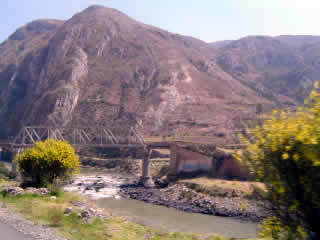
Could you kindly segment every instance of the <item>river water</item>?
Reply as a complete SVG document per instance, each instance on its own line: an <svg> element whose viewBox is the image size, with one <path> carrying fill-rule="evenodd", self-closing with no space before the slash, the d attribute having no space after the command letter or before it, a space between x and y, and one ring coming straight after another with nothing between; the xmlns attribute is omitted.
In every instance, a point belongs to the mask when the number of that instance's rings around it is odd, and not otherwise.
<svg viewBox="0 0 320 240"><path fill-rule="evenodd" d="M84 192L81 190L82 193L95 200L96 204L101 208L103 208L114 215L124 217L129 220L155 229L174 232L196 233L207 234L217 234L231 238L253 238L257 236L257 223L242 221L234 218L222 217L200 214L188 213L169 208L130 199L118 198L117 189L119 189L120 183L126 183L130 177L106 172L98 172L94 170L87 169L82 171L80 175L75 182L77 186L80 181L86 182L95 181L94 176L98 179L103 180L108 183L105 189L96 195L91 191ZM104 193L109 198L102 198ZM73 188L74 192L77 189Z"/></svg>
<svg viewBox="0 0 320 240"><path fill-rule="evenodd" d="M238 220L238 219L200 214L187 213L173 209L130 199L117 199L110 198L106 199L101 199L96 201L98 206L106 209L114 215L122 216L134 222L157 229L162 230L176 232L194 233L211 234L215 233L226 237L247 238L254 238L257 234L257 224Z"/></svg>

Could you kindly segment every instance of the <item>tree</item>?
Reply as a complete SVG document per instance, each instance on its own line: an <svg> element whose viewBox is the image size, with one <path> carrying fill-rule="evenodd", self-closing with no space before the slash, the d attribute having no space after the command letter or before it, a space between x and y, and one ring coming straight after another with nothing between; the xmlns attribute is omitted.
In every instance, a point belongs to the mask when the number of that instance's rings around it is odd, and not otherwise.
<svg viewBox="0 0 320 240"><path fill-rule="evenodd" d="M298 108L295 112L285 111L275 111L259 126L248 130L249 137L240 136L240 140L242 144L246 145L245 150L237 152L236 156L241 162L247 166L252 174L265 183L268 191L268 198L276 220L272 223L276 225L278 220L283 228L291 234L277 234L280 239L287 239L283 236L291 236L298 235L302 232L297 230L302 228L304 232L308 235L309 239L320 239L320 230L318 220L320 217L320 94L315 90L313 90L303 106ZM318 88L317 83L314 88Z"/></svg>
<svg viewBox="0 0 320 240"><path fill-rule="evenodd" d="M27 149L16 157L15 161L17 161L19 169L22 175L26 179L31 179L32 184L36 186L44 186L48 184L52 183L59 178L68 178L72 176L72 174L78 171L80 163L79 158L75 153L75 151L71 145L66 142L62 141L57 141L53 139L49 139L43 142L36 142L32 148Z"/></svg>

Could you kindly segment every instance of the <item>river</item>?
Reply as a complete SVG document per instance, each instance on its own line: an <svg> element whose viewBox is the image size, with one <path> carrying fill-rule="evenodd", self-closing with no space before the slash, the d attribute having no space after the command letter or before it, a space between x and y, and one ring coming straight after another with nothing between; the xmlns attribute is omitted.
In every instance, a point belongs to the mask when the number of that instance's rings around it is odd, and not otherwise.
<svg viewBox="0 0 320 240"><path fill-rule="evenodd" d="M176 232L195 233L210 234L215 233L226 237L249 238L254 238L257 234L257 224L238 220L232 218L220 217L209 215L187 213L170 208L164 207L130 199L116 199L111 198L107 199L101 199L96 201L98 206L106 209L114 215L122 216L134 222L157 229L162 230Z"/></svg>
<svg viewBox="0 0 320 240"><path fill-rule="evenodd" d="M85 169L81 173L75 180L73 184L65 188L68 190L76 191L92 199L95 199L96 204L101 208L103 208L114 215L124 217L129 220L155 229L174 232L196 233L207 234L217 234L231 238L253 238L257 236L257 223L242 221L234 218L222 217L200 214L188 213L165 207L134 200L121 198L117 195L117 191L120 185L127 182L131 178L127 176L116 174L106 171L100 171ZM103 181L106 183L104 188L97 193L93 190L84 191L84 188L96 181Z"/></svg>

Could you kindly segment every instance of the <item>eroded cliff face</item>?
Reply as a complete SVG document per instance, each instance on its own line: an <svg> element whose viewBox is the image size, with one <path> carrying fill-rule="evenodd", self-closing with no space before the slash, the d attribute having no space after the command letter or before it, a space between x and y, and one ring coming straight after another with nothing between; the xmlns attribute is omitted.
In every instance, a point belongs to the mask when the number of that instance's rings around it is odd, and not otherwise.
<svg viewBox="0 0 320 240"><path fill-rule="evenodd" d="M93 6L76 15L66 22L48 20L36 21L20 29L0 46L0 108L1 134L6 136L15 134L22 125L85 126L110 125L118 121L128 124L142 123L141 131L146 134L169 134L186 131L196 133L213 135L220 131L237 128L239 117L253 113L257 102L269 104L268 100L258 96L254 91L233 78L210 59L215 58L215 52L205 43L199 40L170 33L160 29L137 22L116 10Z"/></svg>

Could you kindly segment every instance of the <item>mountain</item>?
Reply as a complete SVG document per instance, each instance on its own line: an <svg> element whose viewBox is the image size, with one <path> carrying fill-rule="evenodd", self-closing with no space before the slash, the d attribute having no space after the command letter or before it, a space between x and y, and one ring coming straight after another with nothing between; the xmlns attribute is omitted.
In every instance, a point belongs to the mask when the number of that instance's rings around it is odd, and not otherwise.
<svg viewBox="0 0 320 240"><path fill-rule="evenodd" d="M225 71L244 84L279 106L279 104L285 106L303 102L303 100L309 93L312 88L314 81L319 79L320 73L318 69L318 57L320 56L319 45L320 47L319 37L315 36L282 36L278 37L256 36L250 36L232 42L218 49L216 63Z"/></svg>
<svg viewBox="0 0 320 240"><path fill-rule="evenodd" d="M294 47L300 48L304 48L311 45L318 43L320 43L320 36L304 35L282 35L275 38L286 43Z"/></svg>
<svg viewBox="0 0 320 240"><path fill-rule="evenodd" d="M211 43L209 43L210 46L218 48L224 47L230 43L234 41L232 40L221 40L223 41L218 41Z"/></svg>
<svg viewBox="0 0 320 240"><path fill-rule="evenodd" d="M225 135L228 130L238 128L242 116L248 116L253 113L257 103L272 104L269 100L258 95L256 91L245 85L216 63L217 52L206 43L194 38L171 33L136 21L116 10L97 6L93 6L77 14L67 21L47 20L34 21L19 29L0 45L0 106L1 136L12 136L24 125L50 125L70 127L75 126L104 126L118 123L133 124L140 123L141 130L145 135L156 134L177 134Z"/></svg>
<svg viewBox="0 0 320 240"><path fill-rule="evenodd" d="M0 45L0 137L14 136L23 125L50 125L68 127L85 127L110 126L125 130L128 126L137 125L142 133L147 136L172 134L213 136L220 141L230 138L230 131L244 127L243 121L256 117L256 111L264 112L276 107L297 106L309 93L314 81L320 79L320 36L291 36L285 35L276 37L260 36L251 36L232 41L223 41L209 44L195 38L172 33L137 21L116 10L99 6L93 6L65 21L47 19L34 21L20 28Z"/></svg>

